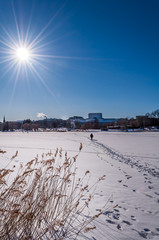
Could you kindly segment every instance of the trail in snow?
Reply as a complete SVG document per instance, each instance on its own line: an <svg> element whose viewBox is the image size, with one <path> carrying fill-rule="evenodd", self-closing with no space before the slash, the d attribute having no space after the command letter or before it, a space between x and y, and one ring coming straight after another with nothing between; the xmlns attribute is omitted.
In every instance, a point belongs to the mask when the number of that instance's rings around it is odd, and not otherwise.
<svg viewBox="0 0 159 240"><path fill-rule="evenodd" d="M121 184L125 189L128 188L128 198L126 199L123 193L123 199L117 209L109 210L104 213L106 217L107 227L111 226L112 230L111 232L115 231L116 234L115 227L118 230L118 235L111 236L110 239L159 239L159 229L156 223L156 228L153 227L153 222L157 222L159 219L159 211L156 211L158 207L157 206L159 202L159 195L158 188L156 188L155 184L158 183L159 173L159 168L150 165L150 164L136 160L134 155L129 157L126 156L113 149L109 146L102 143L96 140L91 142L97 150L97 156L102 160L111 165L114 170L115 166L120 171L118 183L115 187L120 189L122 194ZM132 182L136 181L135 172L138 172L138 180L136 186L140 186L143 180L145 185L143 190L138 189L133 186ZM131 205L129 202L129 197L137 200ZM127 232L129 228L130 235L125 234L125 229ZM149 205L150 209L145 209L147 204ZM123 167L125 163L129 167L123 168ZM138 201L140 202L136 208L135 206ZM134 233L137 233L136 237L134 237ZM131 208L131 212L127 212ZM110 159L114 160L113 163ZM139 201L140 197L142 199ZM119 164L122 163L122 166Z"/></svg>
<svg viewBox="0 0 159 240"><path fill-rule="evenodd" d="M110 147L103 144L97 141L94 141L94 145L103 149L106 153L108 155L112 158L119 161L120 162L130 165L132 167L137 167L140 171L144 171L147 172L153 176L159 178L159 167L155 166L151 166L150 164L146 163L142 164L139 160L135 160L134 155L133 158L129 157L125 157L123 154L119 153L116 151L110 148ZM159 158L154 158L157 159Z"/></svg>

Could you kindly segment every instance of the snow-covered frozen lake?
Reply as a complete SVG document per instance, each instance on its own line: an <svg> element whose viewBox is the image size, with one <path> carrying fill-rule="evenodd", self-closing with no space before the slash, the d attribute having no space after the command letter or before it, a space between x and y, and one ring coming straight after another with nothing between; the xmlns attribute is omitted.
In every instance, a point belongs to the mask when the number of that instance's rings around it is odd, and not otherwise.
<svg viewBox="0 0 159 240"><path fill-rule="evenodd" d="M14 132L12 133L0 132L0 149L8 152L4 154L0 154L0 168L10 168L14 165L18 166L22 162L28 162L38 154L46 153L51 150L55 151L57 147L67 151L69 156L77 155L80 143L82 143L83 148L77 160L78 174L83 175L86 170L91 170L91 176L90 185L100 177L105 174L107 178L97 187L90 211L95 212L107 203L108 208L98 221L94 222L97 228L88 235L89 239L105 240L114 239L122 240L159 239L159 133L152 132L136 133L114 132L93 132L94 136L93 142L89 139L90 132L72 132L30 133ZM18 156L10 162L11 158L15 153L18 149ZM113 207L117 204L119 205L114 210Z"/></svg>

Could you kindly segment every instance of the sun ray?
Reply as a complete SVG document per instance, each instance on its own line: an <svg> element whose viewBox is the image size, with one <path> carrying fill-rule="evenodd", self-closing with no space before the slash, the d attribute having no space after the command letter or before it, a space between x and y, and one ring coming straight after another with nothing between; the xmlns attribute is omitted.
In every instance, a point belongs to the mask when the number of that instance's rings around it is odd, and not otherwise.
<svg viewBox="0 0 159 240"><path fill-rule="evenodd" d="M35 74L41 82L46 89L54 98L58 105L61 109L62 112L64 112L64 110L61 104L57 99L55 94L53 92L48 86L46 83L39 74L33 66L32 65L30 66L32 71L33 71L34 74L33 75Z"/></svg>
<svg viewBox="0 0 159 240"><path fill-rule="evenodd" d="M16 74L15 81L14 79L14 84L12 90L12 92L10 98L8 108L8 110L9 112L12 105L14 97L17 84L20 72L20 67L21 66L17 65L15 71L14 70L13 74Z"/></svg>
<svg viewBox="0 0 159 240"><path fill-rule="evenodd" d="M30 67L31 69L41 82L45 87L50 94L54 97L55 97L55 95L50 89L42 78L37 71L31 64Z"/></svg>
<svg viewBox="0 0 159 240"><path fill-rule="evenodd" d="M61 36L51 41L47 42L44 43L39 46L33 48L36 53L37 50L41 50L42 48L54 43L64 38L65 37L69 36L69 35L73 33L71 31L70 33L64 34Z"/></svg>
<svg viewBox="0 0 159 240"><path fill-rule="evenodd" d="M10 62L14 59L10 57L11 58L8 58L2 61L0 61L1 64L5 63Z"/></svg>
<svg viewBox="0 0 159 240"><path fill-rule="evenodd" d="M36 66L38 66L43 69L48 71L49 69L47 66L41 63L35 59L32 61L34 62Z"/></svg>
<svg viewBox="0 0 159 240"><path fill-rule="evenodd" d="M14 50L14 49L13 45L10 44L5 42L5 41L0 40L1 43L10 49Z"/></svg>
<svg viewBox="0 0 159 240"><path fill-rule="evenodd" d="M15 65L16 67L16 63L14 62L12 62L5 72L3 74L1 77L2 80L10 70L14 68Z"/></svg>
<svg viewBox="0 0 159 240"><path fill-rule="evenodd" d="M11 52L7 49L3 49L5 50L1 50L0 53L5 54L9 54ZM2 56L1 57L2 59Z"/></svg>
<svg viewBox="0 0 159 240"><path fill-rule="evenodd" d="M34 47L37 45L37 41L46 30L56 17L57 17L61 10L64 6L66 4L62 4L64 5L58 10L57 11L56 13L50 20L43 28L40 32L33 40L30 44L29 47L33 48Z"/></svg>
<svg viewBox="0 0 159 240"><path fill-rule="evenodd" d="M19 42L21 45L21 37L18 24L16 15L13 2L12 0L12 9L15 22L17 33Z"/></svg>
<svg viewBox="0 0 159 240"><path fill-rule="evenodd" d="M33 48L34 52L37 52L39 49L41 51L43 48L55 42L53 41L48 41L50 42L46 42L42 44L41 44L38 46Z"/></svg>
<svg viewBox="0 0 159 240"><path fill-rule="evenodd" d="M29 45L30 48L34 48L34 45L35 47L38 43L38 41L37 41L44 32L46 30L53 20L53 17L44 27L40 32L33 40Z"/></svg>
<svg viewBox="0 0 159 240"><path fill-rule="evenodd" d="M12 35L11 37L11 35L1 23L1 27L5 33L9 38L12 43L16 46L17 45L16 40ZM6 40L5 38L4 40Z"/></svg>
<svg viewBox="0 0 159 240"><path fill-rule="evenodd" d="M28 38L30 30L31 23L33 14L33 4L32 6L31 13L29 19L29 21L26 33L25 40L25 44L29 43L28 42Z"/></svg>

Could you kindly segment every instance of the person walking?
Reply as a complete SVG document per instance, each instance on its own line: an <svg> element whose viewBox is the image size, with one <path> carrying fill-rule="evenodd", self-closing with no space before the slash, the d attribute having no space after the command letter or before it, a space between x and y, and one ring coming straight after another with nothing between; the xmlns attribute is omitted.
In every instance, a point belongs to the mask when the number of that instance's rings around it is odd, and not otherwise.
<svg viewBox="0 0 159 240"><path fill-rule="evenodd" d="M91 132L90 137L92 141L93 138L93 134Z"/></svg>

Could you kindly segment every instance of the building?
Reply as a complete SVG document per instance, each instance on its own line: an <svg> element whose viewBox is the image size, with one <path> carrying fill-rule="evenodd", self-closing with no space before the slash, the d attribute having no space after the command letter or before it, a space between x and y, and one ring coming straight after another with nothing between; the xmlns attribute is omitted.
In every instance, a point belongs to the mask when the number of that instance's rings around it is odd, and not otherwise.
<svg viewBox="0 0 159 240"><path fill-rule="evenodd" d="M88 115L88 119L102 119L102 113L89 113Z"/></svg>
<svg viewBox="0 0 159 240"><path fill-rule="evenodd" d="M67 120L70 122L70 128L74 129L75 128L80 129L78 128L82 128L81 127L85 129L90 128L100 128L110 126L115 126L117 122L118 119L110 118L104 118L102 117L102 113L89 113L88 116L88 118L84 119L83 117L77 116L71 117Z"/></svg>
<svg viewBox="0 0 159 240"><path fill-rule="evenodd" d="M88 115L88 119L87 117L86 122L93 122L98 121L99 124L108 124L112 123L116 124L118 119L112 118L104 118L102 117L102 113L89 113Z"/></svg>

